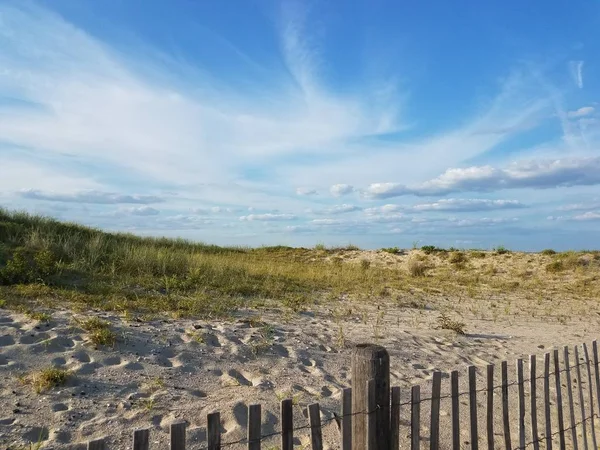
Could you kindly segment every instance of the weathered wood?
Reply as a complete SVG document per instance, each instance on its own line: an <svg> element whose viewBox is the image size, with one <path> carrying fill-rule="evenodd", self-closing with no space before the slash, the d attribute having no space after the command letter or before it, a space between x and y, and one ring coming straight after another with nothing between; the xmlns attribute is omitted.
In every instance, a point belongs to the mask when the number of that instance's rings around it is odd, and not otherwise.
<svg viewBox="0 0 600 450"><path fill-rule="evenodd" d="M582 428L582 438L583 446L584 450L588 450L587 423L586 418L585 405L585 401L583 391L581 375L581 367L579 353L579 349L576 344L574 347L574 355L576 371L577 382L581 416Z"/></svg>
<svg viewBox="0 0 600 450"><path fill-rule="evenodd" d="M508 373L508 364L506 360L501 363L502 391L502 405L503 425L503 429L505 445L505 450L512 450L511 436L510 431L509 408L509 396Z"/></svg>
<svg viewBox="0 0 600 450"><path fill-rule="evenodd" d="M293 450L293 399L285 399L281 401L280 413L281 417L282 434L281 437L281 450Z"/></svg>
<svg viewBox="0 0 600 450"><path fill-rule="evenodd" d="M430 450L439 450L439 436L440 420L441 382L442 376L441 372L433 372L432 386L431 409L430 434Z"/></svg>
<svg viewBox="0 0 600 450"><path fill-rule="evenodd" d="M552 450L553 443L552 434L552 429L551 410L550 406L551 401L550 390L550 353L546 352L544 356L544 375L543 379L544 399L545 428L545 438L546 450Z"/></svg>
<svg viewBox="0 0 600 450"><path fill-rule="evenodd" d="M262 420L261 415L261 405L259 404L248 405L247 442L248 440L248 450L260 450L261 446L261 424Z"/></svg>
<svg viewBox="0 0 600 450"><path fill-rule="evenodd" d="M149 450L149 443L150 429L140 429L134 431L133 436L133 450Z"/></svg>
<svg viewBox="0 0 600 450"><path fill-rule="evenodd" d="M529 362L530 396L531 433L531 438L533 442L533 446L534 450L539 450L538 420L537 411L537 367L536 355L529 355Z"/></svg>
<svg viewBox="0 0 600 450"><path fill-rule="evenodd" d="M583 345L584 359L586 367L587 376L588 384L589 402L590 406L590 432L592 440L592 448L598 448L597 443L595 427L595 410L594 406L593 385L591 373L590 360L587 344L585 342Z"/></svg>
<svg viewBox="0 0 600 450"><path fill-rule="evenodd" d="M564 354L564 359L565 371L567 383L567 391L569 411L570 425L571 434L573 449L578 450L578 441L575 415L571 371L569 350L568 346L564 346L563 350Z"/></svg>
<svg viewBox="0 0 600 450"><path fill-rule="evenodd" d="M471 449L474 450L478 450L478 426L477 403L476 369L476 366L468 366L469 386L469 393L470 415L470 427Z"/></svg>
<svg viewBox="0 0 600 450"><path fill-rule="evenodd" d="M401 404L401 392L399 387L391 387L391 403L390 426L390 450L399 450L400 446L400 422Z"/></svg>
<svg viewBox="0 0 600 450"><path fill-rule="evenodd" d="M376 413L378 405L377 406L376 389L376 380L372 379L367 382L367 450L376 450L378 445L377 426L377 417Z"/></svg>
<svg viewBox="0 0 600 450"><path fill-rule="evenodd" d="M221 450L221 440L220 417L220 412L216 412L207 415L207 430L208 450Z"/></svg>
<svg viewBox="0 0 600 450"><path fill-rule="evenodd" d="M596 389L596 395L598 410L600 413L600 370L598 350L597 342L595 339L592 343L593 358L594 366L595 381Z"/></svg>
<svg viewBox="0 0 600 450"><path fill-rule="evenodd" d="M561 385L561 376L559 351L556 348L553 353L554 365L555 379L556 393L557 399L556 403L558 420L558 426L559 440L560 450L565 450L566 448L565 431Z"/></svg>
<svg viewBox="0 0 600 450"><path fill-rule="evenodd" d="M487 432L488 450L494 450L494 382L494 365L490 363L487 367L487 416L486 420L487 424Z"/></svg>
<svg viewBox="0 0 600 450"><path fill-rule="evenodd" d="M89 440L87 446L87 450L104 450L105 448L105 442L103 438L102 438L94 440L90 441Z"/></svg>
<svg viewBox="0 0 600 450"><path fill-rule="evenodd" d="M186 422L181 421L170 424L170 450L185 450L186 444Z"/></svg>
<svg viewBox="0 0 600 450"><path fill-rule="evenodd" d="M519 438L520 449L524 449L526 444L525 429L525 407L524 384L523 363L523 359L517 359L516 365L517 371L518 398L519 418L518 422Z"/></svg>
<svg viewBox="0 0 600 450"><path fill-rule="evenodd" d="M341 450L352 450L352 388L345 388L342 392L341 426Z"/></svg>
<svg viewBox="0 0 600 450"><path fill-rule="evenodd" d="M411 450L420 450L420 386L416 385L411 387Z"/></svg>
<svg viewBox="0 0 600 450"><path fill-rule="evenodd" d="M451 388L452 410L452 450L460 450L461 448L460 434L459 399L459 374L456 370L451 372Z"/></svg>
<svg viewBox="0 0 600 450"><path fill-rule="evenodd" d="M311 445L312 450L322 450L322 431L321 426L320 407L318 403L315 403L308 406L309 418L310 425Z"/></svg>
<svg viewBox="0 0 600 450"><path fill-rule="evenodd" d="M366 426L367 415L358 413L367 411L367 382L373 378L376 382L376 402L378 406L375 413L376 417L376 434L379 445L383 448L389 448L389 423L390 413L389 409L390 397L389 370L389 355L384 347L371 344L359 344L354 349L352 357L352 408L354 416L352 422L352 444L354 450L365 450L367 445Z"/></svg>

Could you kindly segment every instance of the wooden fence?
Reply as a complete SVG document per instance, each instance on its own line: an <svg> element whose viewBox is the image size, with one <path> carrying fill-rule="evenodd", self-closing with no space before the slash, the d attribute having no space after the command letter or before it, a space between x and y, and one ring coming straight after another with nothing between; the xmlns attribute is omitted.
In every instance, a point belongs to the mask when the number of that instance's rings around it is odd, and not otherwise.
<svg viewBox="0 0 600 450"><path fill-rule="evenodd" d="M311 449L323 449L323 427L331 422L338 430L339 449L346 450L420 448L443 449L479 448L512 450L517 449L597 449L596 422L600 408L600 379L597 341L592 342L592 361L586 344L545 353L539 368L536 355L529 356L527 375L523 359L516 360L513 382L509 376L509 363L502 361L499 368L491 364L479 373L475 366L469 366L464 380L457 371L446 374L434 372L425 397L419 384L406 389L407 399L403 401L404 388L390 387L389 356L383 347L367 344L356 346L352 359L352 388L343 389L339 413L323 421L319 402L307 406L308 423L294 427L292 399L281 400L278 432L262 434L261 404L248 405L247 433L244 438L228 442L222 440L220 413L207 414L206 441L193 441L193 448L215 450L228 447L258 450L267 439L279 439L281 450L293 450L295 433L309 433ZM170 424L170 449L186 450L186 421ZM136 450L149 450L150 429L134 430L132 448ZM450 403L447 432L441 434L440 407L442 400ZM102 450L106 447L104 438L86 443L89 450ZM410 418L401 425L401 412ZM510 388L514 388L516 396L509 395ZM442 384L447 389L447 394L442 393ZM424 409L428 413L422 423ZM462 381L466 389L459 389ZM462 397L468 400L461 404Z"/></svg>

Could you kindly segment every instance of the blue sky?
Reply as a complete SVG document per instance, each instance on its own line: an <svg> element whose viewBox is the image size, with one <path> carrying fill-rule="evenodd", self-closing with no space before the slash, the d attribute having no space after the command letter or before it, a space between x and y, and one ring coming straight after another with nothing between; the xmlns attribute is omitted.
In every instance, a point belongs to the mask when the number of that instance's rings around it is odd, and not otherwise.
<svg viewBox="0 0 600 450"><path fill-rule="evenodd" d="M109 229L148 235L178 236L219 244L242 245L340 245L351 243L367 248L432 244L448 246L488 248L499 245L526 250L600 247L600 1L591 0L559 1L401 2L378 0L349 2L245 0L229 1L55 0L43 2L0 0L0 206L22 209Z"/></svg>

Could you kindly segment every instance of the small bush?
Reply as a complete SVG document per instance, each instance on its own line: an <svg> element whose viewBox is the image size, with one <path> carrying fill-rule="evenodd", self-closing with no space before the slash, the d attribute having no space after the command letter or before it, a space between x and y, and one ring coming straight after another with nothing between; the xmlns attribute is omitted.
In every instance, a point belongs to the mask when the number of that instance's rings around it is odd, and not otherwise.
<svg viewBox="0 0 600 450"><path fill-rule="evenodd" d="M116 335L110 328L109 323L96 317L92 317L84 320L78 321L78 325L89 333L90 341L97 345L113 346L116 341Z"/></svg>
<svg viewBox="0 0 600 450"><path fill-rule="evenodd" d="M511 252L510 250L503 246L499 246L494 249L494 251L495 253L500 255L505 254L507 254Z"/></svg>
<svg viewBox="0 0 600 450"><path fill-rule="evenodd" d="M398 247L395 247L391 248L382 248L381 251L392 254L397 254L401 252L401 251Z"/></svg>
<svg viewBox="0 0 600 450"><path fill-rule="evenodd" d="M32 386L36 393L42 393L54 388L65 384L70 376L70 372L67 370L54 367L50 367L31 374L24 376L21 380L24 384L28 384Z"/></svg>
<svg viewBox="0 0 600 450"><path fill-rule="evenodd" d="M542 255L546 255L550 256L551 255L555 255L557 252L555 250L551 249L544 249L541 253Z"/></svg>
<svg viewBox="0 0 600 450"><path fill-rule="evenodd" d="M465 329L467 324L451 319L447 314L443 314L437 319L440 329L451 330L461 335L465 335L466 333Z"/></svg>
<svg viewBox="0 0 600 450"><path fill-rule="evenodd" d="M556 273L565 270L565 266L562 260L556 260L546 265L546 271L552 273Z"/></svg>
<svg viewBox="0 0 600 450"><path fill-rule="evenodd" d="M436 253L445 252L448 250L431 245L425 245L427 246L422 246L421 249L424 253L430 255L428 254Z"/></svg>
<svg viewBox="0 0 600 450"><path fill-rule="evenodd" d="M321 243L319 243L315 245L315 250L324 251L326 250L326 248L325 244Z"/></svg>
<svg viewBox="0 0 600 450"><path fill-rule="evenodd" d="M460 265L463 264L468 261L467 257L463 252L459 251L455 251L450 254L449 262L456 265Z"/></svg>
<svg viewBox="0 0 600 450"><path fill-rule="evenodd" d="M422 261L413 258L408 261L407 267L409 274L414 277L420 277L425 276L428 266Z"/></svg>
<svg viewBox="0 0 600 450"><path fill-rule="evenodd" d="M482 259L486 257L486 253L482 251L472 251L470 254L472 258Z"/></svg>

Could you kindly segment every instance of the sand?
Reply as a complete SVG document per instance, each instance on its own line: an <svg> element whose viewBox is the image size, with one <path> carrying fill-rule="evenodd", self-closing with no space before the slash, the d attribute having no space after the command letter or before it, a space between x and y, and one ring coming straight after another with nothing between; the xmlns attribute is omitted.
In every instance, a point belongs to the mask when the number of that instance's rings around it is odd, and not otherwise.
<svg viewBox="0 0 600 450"><path fill-rule="evenodd" d="M181 319L127 320L115 314L97 311L78 313L66 310L53 310L51 322L41 323L14 312L0 310L0 440L3 448L28 444L42 438L45 445L61 448L72 448L93 438L106 437L110 448L128 448L131 444L131 431L137 428L152 428L150 448L167 448L169 423L182 419L188 421L189 448L197 448L205 438L206 414L217 410L221 412L224 443L244 437L247 417L246 405L256 403L263 404L263 435L279 430L278 406L281 398L294 398L295 426L307 425L305 407L312 402L320 402L323 420L330 419L339 409L341 389L350 385L352 347L359 342L379 343L389 350L391 362L391 383L405 388L420 383L425 391L434 371L466 370L467 365L475 365L484 371L487 364L543 353L554 347L593 341L598 325L597 316L584 318L564 324L528 317L493 320L485 320L464 314L468 335L462 336L436 327L439 312L432 307L413 309L381 304L335 306L336 311L345 307L343 316L324 305L311 312L291 314L279 310L241 311L226 321L208 321ZM65 368L73 373L66 385L38 394L19 377L49 366ZM114 347L97 347L89 341L88 333L77 327L74 318L96 316L109 321L118 338ZM335 421L329 421L323 430L326 447L339 447L339 431ZM307 430L296 436L296 445L308 444ZM442 402L442 418L448 418L450 404ZM278 439L270 439L262 448L278 445ZM463 428L463 440L468 448L469 433ZM403 412L403 424L407 423L407 408ZM408 389L403 389L403 399L407 398ZM408 435L408 429L403 428L403 439ZM423 436L428 436L425 422Z"/></svg>

